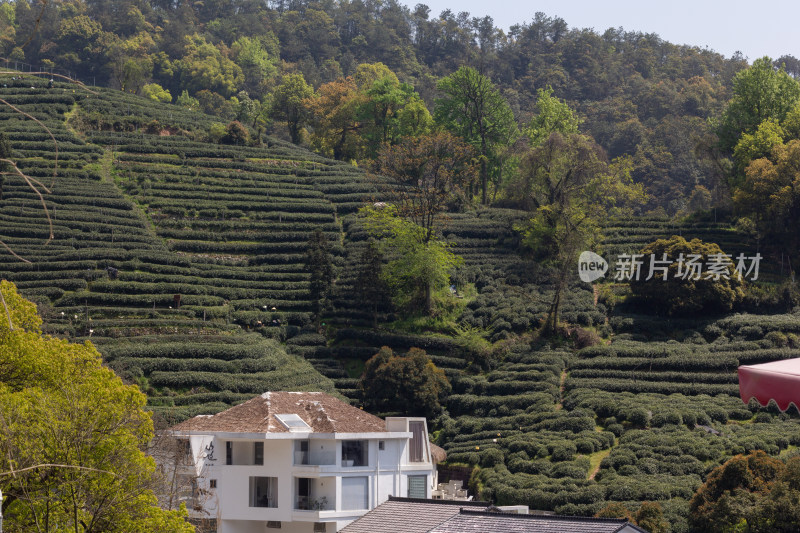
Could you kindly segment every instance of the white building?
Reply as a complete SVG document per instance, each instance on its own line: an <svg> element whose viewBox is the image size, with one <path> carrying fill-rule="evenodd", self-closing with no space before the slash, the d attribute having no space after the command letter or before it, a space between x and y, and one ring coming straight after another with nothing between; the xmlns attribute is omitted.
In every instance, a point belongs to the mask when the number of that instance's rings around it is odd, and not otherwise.
<svg viewBox="0 0 800 533"><path fill-rule="evenodd" d="M290 533L336 532L392 496L428 498L437 483L425 418L391 417L383 420L323 393L313 392L268 392L213 416L198 416L170 428L171 435L178 439L184 457L178 459L191 471L192 497L188 503L191 518L215 520L218 533L262 533L276 529Z"/></svg>

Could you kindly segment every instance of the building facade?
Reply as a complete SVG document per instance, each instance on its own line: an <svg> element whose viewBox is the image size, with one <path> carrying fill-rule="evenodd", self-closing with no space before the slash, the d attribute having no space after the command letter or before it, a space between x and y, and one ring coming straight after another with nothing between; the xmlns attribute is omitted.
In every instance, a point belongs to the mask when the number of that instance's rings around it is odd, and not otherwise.
<svg viewBox="0 0 800 533"><path fill-rule="evenodd" d="M278 530L294 533L336 532L394 495L428 499L437 483L425 418L391 417L383 420L323 393L269 392L216 415L195 417L171 428L168 435L176 440L178 453L174 460L184 471L184 483L192 485L187 504L191 518L215 521L218 533L251 533Z"/></svg>

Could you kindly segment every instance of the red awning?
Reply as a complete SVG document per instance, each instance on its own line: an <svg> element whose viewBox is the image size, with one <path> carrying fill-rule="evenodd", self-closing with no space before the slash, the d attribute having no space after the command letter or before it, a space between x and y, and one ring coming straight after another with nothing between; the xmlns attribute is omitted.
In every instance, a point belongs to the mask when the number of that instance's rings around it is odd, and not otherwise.
<svg viewBox="0 0 800 533"><path fill-rule="evenodd" d="M774 400L781 411L787 410L792 402L798 408L800 408L800 358L796 358L755 365L747 365L738 367L738 373L740 389L740 395L745 404L753 397L763 406L767 406L770 400Z"/></svg>

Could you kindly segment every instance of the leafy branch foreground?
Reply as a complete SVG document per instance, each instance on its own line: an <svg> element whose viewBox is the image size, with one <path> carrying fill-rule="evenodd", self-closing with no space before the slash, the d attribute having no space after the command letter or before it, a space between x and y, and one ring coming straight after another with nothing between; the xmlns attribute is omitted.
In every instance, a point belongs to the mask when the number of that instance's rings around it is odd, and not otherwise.
<svg viewBox="0 0 800 533"><path fill-rule="evenodd" d="M88 532L110 531L189 532L194 528L184 521L185 509L168 511L160 509L154 491L158 485L155 462L142 451L153 436L153 423L144 408L146 399L136 386L128 385L102 364L100 355L90 343L80 345L42 335L35 306L20 297L12 283L1 281L0 288L15 329L0 327L0 469L5 499L3 503L6 531L13 532L78 530Z"/></svg>

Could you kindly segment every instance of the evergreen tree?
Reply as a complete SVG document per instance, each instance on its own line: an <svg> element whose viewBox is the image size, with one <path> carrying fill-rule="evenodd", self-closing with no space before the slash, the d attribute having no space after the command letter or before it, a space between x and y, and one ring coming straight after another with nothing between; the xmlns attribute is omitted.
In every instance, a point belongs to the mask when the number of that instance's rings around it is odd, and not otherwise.
<svg viewBox="0 0 800 533"><path fill-rule="evenodd" d="M357 302L362 306L369 309L372 317L373 328L377 328L378 312L391 304L389 289L382 276L384 257L380 249L374 241L370 242L359 260L361 267L357 276L355 286Z"/></svg>
<svg viewBox="0 0 800 533"><path fill-rule="evenodd" d="M334 278L334 269L330 247L327 237L321 230L316 229L309 240L305 261L306 271L310 274L309 297L316 326L319 328L321 316L330 304L329 297Z"/></svg>

